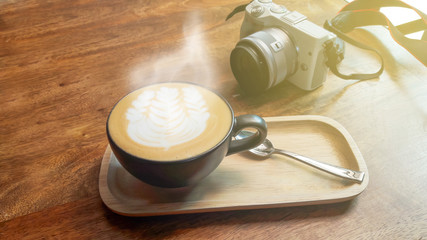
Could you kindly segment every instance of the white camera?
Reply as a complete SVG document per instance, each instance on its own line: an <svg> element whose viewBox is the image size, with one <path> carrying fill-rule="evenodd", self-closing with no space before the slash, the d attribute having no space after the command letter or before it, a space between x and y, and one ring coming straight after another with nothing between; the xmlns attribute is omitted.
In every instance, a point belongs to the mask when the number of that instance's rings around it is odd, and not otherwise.
<svg viewBox="0 0 427 240"><path fill-rule="evenodd" d="M244 91L253 94L264 91L280 83L286 79L300 88L306 90L312 90L322 85L328 72L328 68L326 64L327 59L325 48L328 43L336 44L337 39L336 35L307 20L306 16L294 11L287 10L284 6L275 4L270 0L255 0L246 6L245 15L240 34L240 40L232 51L230 58L232 72Z"/></svg>

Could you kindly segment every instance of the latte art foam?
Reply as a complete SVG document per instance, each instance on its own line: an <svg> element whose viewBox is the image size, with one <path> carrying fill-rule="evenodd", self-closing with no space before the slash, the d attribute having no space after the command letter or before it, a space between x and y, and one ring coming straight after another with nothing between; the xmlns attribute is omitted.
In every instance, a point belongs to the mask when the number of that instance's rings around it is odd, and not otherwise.
<svg viewBox="0 0 427 240"><path fill-rule="evenodd" d="M147 90L141 93L132 103L132 107L127 110L126 116L129 121L127 132L130 138L139 144L154 147L161 147L167 150L172 146L187 142L199 136L206 128L206 123L210 115L203 97L196 88L191 86L191 87L176 88L162 87L157 91Z"/></svg>
<svg viewBox="0 0 427 240"><path fill-rule="evenodd" d="M118 147L130 154L146 159L158 161L172 161L190 158L206 152L225 140L231 130L233 119L233 113L227 102L215 93L197 85L185 83L162 83L147 86L130 93L119 101L110 113L107 126L110 137Z"/></svg>

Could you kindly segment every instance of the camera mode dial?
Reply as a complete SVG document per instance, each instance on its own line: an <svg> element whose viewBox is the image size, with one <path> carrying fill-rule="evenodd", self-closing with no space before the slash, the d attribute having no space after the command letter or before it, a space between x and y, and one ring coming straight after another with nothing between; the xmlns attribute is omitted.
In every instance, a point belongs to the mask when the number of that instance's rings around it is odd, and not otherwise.
<svg viewBox="0 0 427 240"><path fill-rule="evenodd" d="M257 17L261 16L264 12L264 7L260 5L254 5L251 10L251 15L255 17Z"/></svg>

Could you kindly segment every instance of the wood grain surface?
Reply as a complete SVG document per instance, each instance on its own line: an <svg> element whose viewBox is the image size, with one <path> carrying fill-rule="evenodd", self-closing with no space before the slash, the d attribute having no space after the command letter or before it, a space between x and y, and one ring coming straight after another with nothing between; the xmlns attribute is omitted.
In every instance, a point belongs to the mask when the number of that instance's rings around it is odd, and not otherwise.
<svg viewBox="0 0 427 240"><path fill-rule="evenodd" d="M260 96L252 97L243 94L233 76L229 64L229 55L238 40L243 14L238 14L226 22L225 17L235 7L248 1L198 1L84 0L76 1L54 0L0 0L0 239L78 238L103 239L165 238L170 239L249 239L427 239L427 173L427 69L393 40L385 28L377 26L353 31L352 36L380 50L385 59L385 72L377 79L366 81L345 81L329 73L323 86L311 92L303 91L286 82ZM107 146L105 123L110 109L125 94L141 86L157 81L186 81L199 83L218 91L230 102L236 114L255 113L262 116L321 115L337 120L348 130L359 147L369 170L370 178L368 188L353 201L327 205L139 218L128 218L113 213L103 205L98 190L98 177L103 154ZM311 21L321 26L326 19L331 19L346 2L339 0L291 0L277 2L308 16ZM375 71L379 60L373 55L347 44L341 71L354 72Z"/></svg>

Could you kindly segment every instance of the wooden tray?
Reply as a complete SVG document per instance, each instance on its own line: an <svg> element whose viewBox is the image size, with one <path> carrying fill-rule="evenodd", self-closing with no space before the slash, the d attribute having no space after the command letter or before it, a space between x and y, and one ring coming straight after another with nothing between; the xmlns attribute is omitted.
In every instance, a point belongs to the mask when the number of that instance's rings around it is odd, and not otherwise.
<svg viewBox="0 0 427 240"><path fill-rule="evenodd" d="M108 208L119 214L129 216L146 216L218 211L293 206L331 203L349 200L357 196L366 188L369 178L368 171L362 156L351 136L341 125L332 119L320 116L289 116L285 117L273 117L265 118L269 130L268 137L277 148L281 148L308 156L318 160L339 166L366 172L364 180L361 184L355 183L330 175L281 155L274 155L270 158L263 160L257 159L247 152L233 155L226 157L217 169L201 182L195 186L175 189L167 189L150 186L140 181L128 173L119 163L108 146L102 161L99 179L99 189L101 198Z"/></svg>

